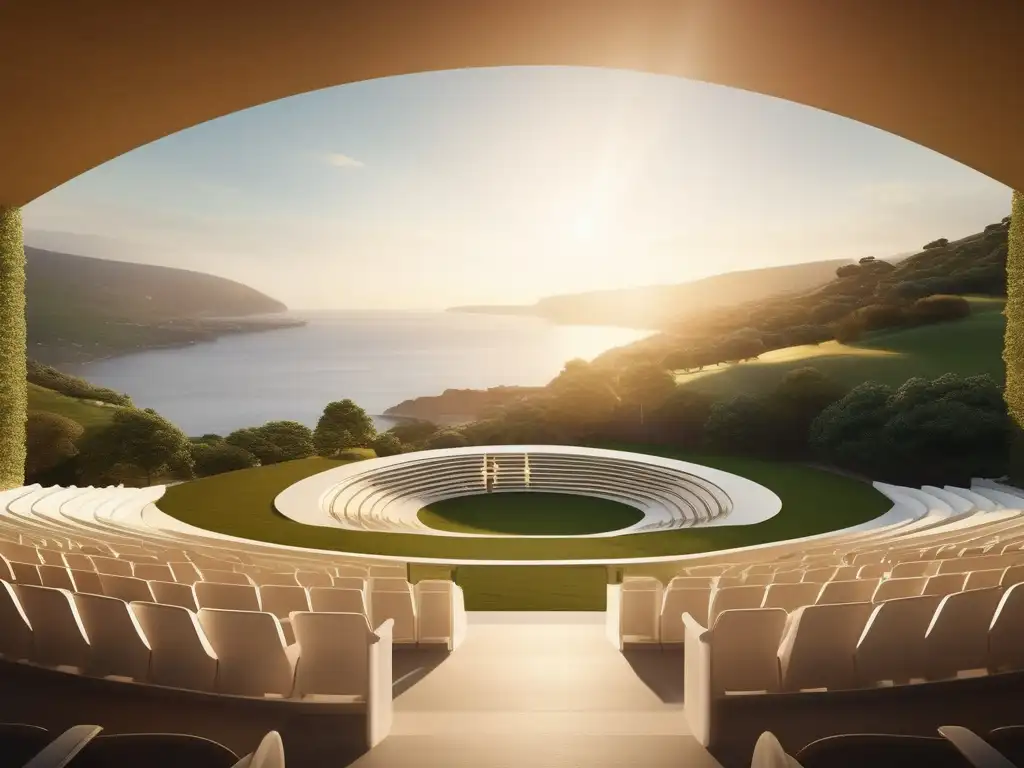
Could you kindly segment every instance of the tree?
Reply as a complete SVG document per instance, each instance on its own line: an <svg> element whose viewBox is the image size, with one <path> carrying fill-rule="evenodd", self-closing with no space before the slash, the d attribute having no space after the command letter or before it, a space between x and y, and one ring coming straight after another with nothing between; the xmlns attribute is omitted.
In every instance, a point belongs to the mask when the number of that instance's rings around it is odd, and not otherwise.
<svg viewBox="0 0 1024 768"><path fill-rule="evenodd" d="M425 444L425 448L430 449L441 449L462 447L468 445L468 441L465 436L458 431L453 429L446 429L438 432L427 440Z"/></svg>
<svg viewBox="0 0 1024 768"><path fill-rule="evenodd" d="M197 477L205 477L258 466L260 462L255 456L244 449L222 441L218 443L194 442L191 446L191 451L194 464L194 470Z"/></svg>
<svg viewBox="0 0 1024 768"><path fill-rule="evenodd" d="M395 455L402 453L403 447L401 442L393 433L387 432L377 436L372 442L371 446L378 457L383 457Z"/></svg>
<svg viewBox="0 0 1024 768"><path fill-rule="evenodd" d="M847 264L837 268L836 273L837 277L840 278L852 277L861 274L863 268L858 264Z"/></svg>
<svg viewBox="0 0 1024 768"><path fill-rule="evenodd" d="M648 421L651 427L650 434L657 442L679 447L695 449L702 445L704 438L704 428L710 414L714 401L709 395L683 387L678 387L673 394L654 411Z"/></svg>
<svg viewBox="0 0 1024 768"><path fill-rule="evenodd" d="M652 363L644 363L628 368L619 375L618 390L623 402L649 410L657 407L670 397L676 388L675 376L668 370Z"/></svg>
<svg viewBox="0 0 1024 768"><path fill-rule="evenodd" d="M328 403L318 422L312 438L316 453L321 456L331 457L348 448L367 446L377 436L372 420L365 411L350 399Z"/></svg>
<svg viewBox="0 0 1024 768"><path fill-rule="evenodd" d="M430 421L422 420L404 420L387 430L387 433L391 434L403 444L416 444L421 443L439 430L438 426Z"/></svg>
<svg viewBox="0 0 1024 768"><path fill-rule="evenodd" d="M256 457L262 466L304 458L314 455L313 435L309 428L295 421L284 420L268 422L260 427L239 429L225 437L225 442L247 451Z"/></svg>
<svg viewBox="0 0 1024 768"><path fill-rule="evenodd" d="M767 409L774 421L773 444L777 453L792 457L802 456L808 453L811 428L814 421L825 408L838 401L846 394L847 388L812 367L791 370L768 397Z"/></svg>
<svg viewBox="0 0 1024 768"><path fill-rule="evenodd" d="M923 250L929 250L939 248L943 248L949 244L948 238L939 238L928 243L923 246Z"/></svg>
<svg viewBox="0 0 1024 768"><path fill-rule="evenodd" d="M87 433L80 446L80 471L85 481L94 484L114 482L151 485L160 475L186 479L192 476L193 462L188 438L176 427L150 409L121 408L115 412L110 424L105 428Z"/></svg>
<svg viewBox="0 0 1024 768"><path fill-rule="evenodd" d="M551 418L576 426L600 423L610 418L620 401L612 385L611 373L578 359L567 362L561 373L547 386L550 396Z"/></svg>
<svg viewBox="0 0 1024 768"><path fill-rule="evenodd" d="M28 482L33 482L35 478L77 455L78 451L75 442L85 433L82 425L71 419L55 413L40 411L33 411L28 414L26 425L26 451L25 474Z"/></svg>

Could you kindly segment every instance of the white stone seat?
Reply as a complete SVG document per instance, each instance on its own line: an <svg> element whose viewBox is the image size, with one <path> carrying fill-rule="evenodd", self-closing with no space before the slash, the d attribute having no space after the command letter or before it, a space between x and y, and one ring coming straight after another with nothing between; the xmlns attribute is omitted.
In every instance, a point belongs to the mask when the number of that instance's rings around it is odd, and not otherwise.
<svg viewBox="0 0 1024 768"><path fill-rule="evenodd" d="M37 548L37 554L42 565L52 565L64 567L64 563L61 551L44 548Z"/></svg>
<svg viewBox="0 0 1024 768"><path fill-rule="evenodd" d="M660 626L658 634L662 643L666 644L681 643L685 642L685 628L682 618L683 614L689 614L699 623L703 625L707 624L711 590L708 586L695 588L675 587L677 580L673 578L669 588L664 593L660 616Z"/></svg>
<svg viewBox="0 0 1024 768"><path fill-rule="evenodd" d="M22 584L40 586L42 585L41 577L39 571L40 564L34 563L27 563L13 560L9 562L10 568L16 582Z"/></svg>
<svg viewBox="0 0 1024 768"><path fill-rule="evenodd" d="M68 569L62 566L50 565L40 565L38 568L42 586L65 589L69 591L75 591L75 587Z"/></svg>
<svg viewBox="0 0 1024 768"><path fill-rule="evenodd" d="M21 584L14 584L14 590L32 629L33 641L30 661L41 665L61 668L80 673L87 667L90 657L89 640L73 600L71 592L63 589Z"/></svg>
<svg viewBox="0 0 1024 768"><path fill-rule="evenodd" d="M35 547L28 545L7 541L0 541L0 554L12 561L38 564L42 563Z"/></svg>
<svg viewBox="0 0 1024 768"><path fill-rule="evenodd" d="M191 561L174 561L168 562L168 566L171 570L175 581L179 583L192 584L202 580L202 575L198 568Z"/></svg>
<svg viewBox="0 0 1024 768"><path fill-rule="evenodd" d="M714 577L704 576L678 576L671 579L666 589L701 589L710 590L714 585Z"/></svg>
<svg viewBox="0 0 1024 768"><path fill-rule="evenodd" d="M257 583L261 586L293 586L298 587L299 585L295 572L276 572L274 573L269 573L258 579Z"/></svg>
<svg viewBox="0 0 1024 768"><path fill-rule="evenodd" d="M32 652L33 634L31 626L12 584L5 581L0 581L0 656L6 659L17 661L29 659Z"/></svg>
<svg viewBox="0 0 1024 768"><path fill-rule="evenodd" d="M364 591L360 589L328 588L313 587L309 589L311 612L359 613L368 617L368 608Z"/></svg>
<svg viewBox="0 0 1024 768"><path fill-rule="evenodd" d="M301 586L306 588L315 587L330 587L334 586L333 578L327 572L313 571L306 571L300 570L295 573L296 579Z"/></svg>
<svg viewBox="0 0 1024 768"><path fill-rule="evenodd" d="M175 582L149 581L149 586L155 602L157 603L182 607L194 612L199 610L193 585Z"/></svg>
<svg viewBox="0 0 1024 768"><path fill-rule="evenodd" d="M150 647L138 621L126 602L117 598L88 594L75 594L74 601L89 639L91 650L87 673L99 677L112 676L128 678L143 683L148 677L150 658Z"/></svg>
<svg viewBox="0 0 1024 768"><path fill-rule="evenodd" d="M659 638L658 634L662 599L662 585L657 579L646 577L625 580L621 587L621 597L619 619L619 636L624 643L647 643L658 642Z"/></svg>
<svg viewBox="0 0 1024 768"><path fill-rule="evenodd" d="M108 557L96 555L92 555L91 558L97 572L103 574L128 577L132 577L132 563L129 561L112 557Z"/></svg>
<svg viewBox="0 0 1024 768"><path fill-rule="evenodd" d="M869 601L857 602L829 603L805 606L796 610L791 617L778 650L782 690L795 691L810 689L844 690L857 687L854 659L855 648L874 607Z"/></svg>
<svg viewBox="0 0 1024 768"><path fill-rule="evenodd" d="M365 580L369 578L369 569L365 567L352 565L337 565L335 569L337 577L353 577Z"/></svg>
<svg viewBox="0 0 1024 768"><path fill-rule="evenodd" d="M137 562L133 564L133 575L138 578L148 581L173 582L174 576L169 566L165 563L139 563Z"/></svg>
<svg viewBox="0 0 1024 768"><path fill-rule="evenodd" d="M925 561L906 561L895 564L891 572L891 578L909 577L932 576L938 574L939 562L934 560L929 560Z"/></svg>
<svg viewBox="0 0 1024 768"><path fill-rule="evenodd" d="M387 698L390 705L391 651L390 622L386 622L374 632L364 615L351 613L294 613L291 618L301 652L295 680L294 695L298 697L319 696L343 697L364 702L376 693ZM377 691L373 690L375 683L379 683Z"/></svg>
<svg viewBox="0 0 1024 768"><path fill-rule="evenodd" d="M336 588L353 589L366 590L368 582L365 577L349 576L338 576L332 578L333 584L327 586L332 586ZM311 587L314 588L322 588L320 587Z"/></svg>
<svg viewBox="0 0 1024 768"><path fill-rule="evenodd" d="M379 626L389 619L393 620L392 637L393 643L414 644L418 636L416 606L411 586L404 578L384 577L382 578L372 578L370 582L369 600L372 623Z"/></svg>
<svg viewBox="0 0 1024 768"><path fill-rule="evenodd" d="M869 603L879 584L879 579L865 579L863 580L837 581L825 583L816 601L816 605L851 603Z"/></svg>
<svg viewBox="0 0 1024 768"><path fill-rule="evenodd" d="M198 605L202 608L245 611L261 611L257 588L251 585L229 584L223 584L199 581L194 584L194 588Z"/></svg>
<svg viewBox="0 0 1024 768"><path fill-rule="evenodd" d="M288 698L292 692L298 648L288 651L280 623L271 613L201 608L197 615L200 625L210 642L219 661L217 672L216 690L221 693L249 696L275 695Z"/></svg>
<svg viewBox="0 0 1024 768"><path fill-rule="evenodd" d="M802 606L813 605L824 585L814 582L803 582L801 583L776 583L767 587L761 607L768 608L780 608L791 613Z"/></svg>
<svg viewBox="0 0 1024 768"><path fill-rule="evenodd" d="M104 595L104 591L100 575L93 570L84 570L70 569L69 573L76 593L86 593Z"/></svg>
<svg viewBox="0 0 1024 768"><path fill-rule="evenodd" d="M138 620L151 649L149 682L153 684L199 691L214 692L217 674L218 658L199 624L195 613L181 607L151 603L133 603L129 606Z"/></svg>
<svg viewBox="0 0 1024 768"><path fill-rule="evenodd" d="M776 692L781 690L777 654L788 613L781 609L748 609L729 609L719 614L713 627L705 629L688 616L683 618L687 628L684 679L688 698L692 683L699 686L701 678L706 678L711 697L715 698L731 693L756 692Z"/></svg>
<svg viewBox="0 0 1024 768"><path fill-rule="evenodd" d="M444 644L451 650L459 634L457 625L460 620L461 596L461 589L451 581L441 580L423 580L414 585L414 592L417 621L417 642L421 644Z"/></svg>
<svg viewBox="0 0 1024 768"><path fill-rule="evenodd" d="M859 685L868 688L883 683L902 684L927 678L928 671L925 635L942 597L938 595L890 598L876 605L858 641L854 657Z"/></svg>
<svg viewBox="0 0 1024 768"><path fill-rule="evenodd" d="M1002 589L990 588L953 593L945 596L940 603L927 630L925 638L930 679L940 679L957 676L962 673L971 673L988 668L988 640L989 628L1002 595Z"/></svg>
<svg viewBox="0 0 1024 768"><path fill-rule="evenodd" d="M103 588L103 594L107 596L117 598L127 603L136 602L153 602L154 598L147 581L130 576L113 575L100 573L99 578Z"/></svg>
<svg viewBox="0 0 1024 768"><path fill-rule="evenodd" d="M815 568L811 568L805 571L802 579L804 582L823 583L831 581L834 579L838 571L838 567L819 567Z"/></svg>
<svg viewBox="0 0 1024 768"><path fill-rule="evenodd" d="M62 554L62 558L68 568L74 570L95 571L95 566L90 556L77 552L67 552Z"/></svg>
<svg viewBox="0 0 1024 768"><path fill-rule="evenodd" d="M788 569L776 571L773 575L772 584L789 584L802 582L805 571L799 568L786 568Z"/></svg>
<svg viewBox="0 0 1024 768"><path fill-rule="evenodd" d="M872 602L877 603L892 599L922 596L928 577L920 576L918 577L901 577L882 580L878 585L871 598Z"/></svg>
<svg viewBox="0 0 1024 768"><path fill-rule="evenodd" d="M931 576L928 579L923 590L922 594L929 595L947 595L962 591L967 577L966 573L958 574L947 574Z"/></svg>
<svg viewBox="0 0 1024 768"><path fill-rule="evenodd" d="M978 570L970 571L967 575L967 579L964 586L965 591L976 589L999 587L1005 569L994 568L992 569Z"/></svg>
<svg viewBox="0 0 1024 768"><path fill-rule="evenodd" d="M989 668L993 672L1024 669L1024 599L1024 582L1012 585L1005 590L995 611L989 630Z"/></svg>
<svg viewBox="0 0 1024 768"><path fill-rule="evenodd" d="M721 613L727 610L749 609L760 608L764 599L766 587L756 585L719 588L713 591L710 600L708 614L709 624L713 627Z"/></svg>
<svg viewBox="0 0 1024 768"><path fill-rule="evenodd" d="M205 582L221 584L250 585L254 584L253 580L246 574L227 570L201 569L201 580Z"/></svg>

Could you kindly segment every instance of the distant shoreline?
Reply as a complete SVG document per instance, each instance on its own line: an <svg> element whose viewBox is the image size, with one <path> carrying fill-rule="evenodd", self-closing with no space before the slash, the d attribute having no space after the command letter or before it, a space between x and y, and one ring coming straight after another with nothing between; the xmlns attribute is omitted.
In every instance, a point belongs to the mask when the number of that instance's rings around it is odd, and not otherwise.
<svg viewBox="0 0 1024 768"><path fill-rule="evenodd" d="M194 332L191 336L164 342L157 340L131 347L109 350L99 354L90 354L79 346L63 347L56 350L37 347L29 350L29 357L72 374L82 373L90 365L110 360L153 351L188 348L197 344L212 343L223 337L232 335L267 332L308 326L308 320L294 318L272 318L262 314L258 320L254 317L218 318L201 318L170 321L147 326L157 332L172 329L175 323L188 324ZM74 355L66 354L74 349ZM53 350L56 354L45 354Z"/></svg>

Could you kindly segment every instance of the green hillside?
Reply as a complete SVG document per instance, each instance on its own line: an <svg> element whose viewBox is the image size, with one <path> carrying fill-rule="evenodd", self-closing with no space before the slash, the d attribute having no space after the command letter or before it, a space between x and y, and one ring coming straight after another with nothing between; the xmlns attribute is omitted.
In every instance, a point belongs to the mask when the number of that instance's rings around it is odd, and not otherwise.
<svg viewBox="0 0 1024 768"><path fill-rule="evenodd" d="M756 360L710 367L702 371L679 375L677 380L688 387L715 395L757 394L774 386L789 372L799 368L814 367L834 379L851 386L870 380L898 387L911 377L933 379L946 373L965 375L990 374L998 383L1003 381L1004 368L1001 356L1005 321L1002 312L1005 300L993 298L970 298L972 314L963 320L872 334L853 344L843 344L836 341L774 350L763 354Z"/></svg>
<svg viewBox="0 0 1024 768"><path fill-rule="evenodd" d="M117 407L111 405L69 397L29 382L28 387L28 411L46 411L59 414L77 422L87 429L104 426L109 423Z"/></svg>

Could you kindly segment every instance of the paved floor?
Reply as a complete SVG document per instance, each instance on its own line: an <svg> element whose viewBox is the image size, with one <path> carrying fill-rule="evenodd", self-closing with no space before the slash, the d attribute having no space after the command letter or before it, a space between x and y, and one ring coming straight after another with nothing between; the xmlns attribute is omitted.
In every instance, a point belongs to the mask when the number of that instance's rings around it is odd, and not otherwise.
<svg viewBox="0 0 1024 768"><path fill-rule="evenodd" d="M617 651L604 636L604 614L548 613L472 614L465 644L440 663L430 660L401 672L392 733L381 745L350 764L354 768L624 768L711 768L719 765L689 734L681 710L681 655L642 650L627 657Z"/></svg>

